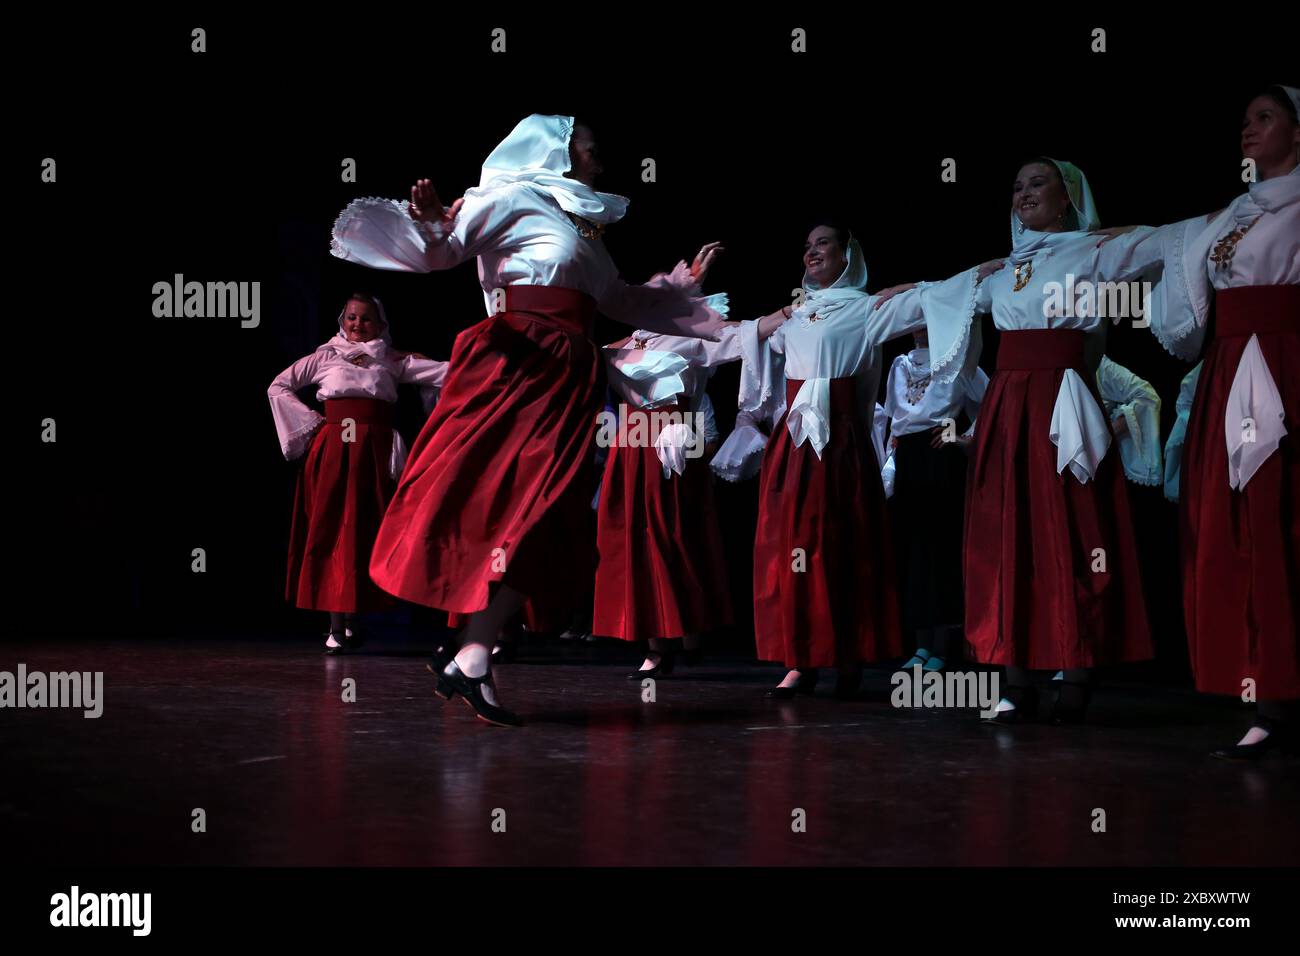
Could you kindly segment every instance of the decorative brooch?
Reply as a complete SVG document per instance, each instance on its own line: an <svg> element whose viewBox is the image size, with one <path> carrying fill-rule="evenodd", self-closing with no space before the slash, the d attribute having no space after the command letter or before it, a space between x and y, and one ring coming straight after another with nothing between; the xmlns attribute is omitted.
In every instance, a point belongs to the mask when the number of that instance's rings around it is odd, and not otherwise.
<svg viewBox="0 0 1300 956"><path fill-rule="evenodd" d="M584 218L573 213L568 213L569 218L578 232L583 238L590 239L600 239L603 235L606 225L594 223Z"/></svg>
<svg viewBox="0 0 1300 956"><path fill-rule="evenodd" d="M1014 292L1021 291L1029 282L1033 274L1032 260L1022 265L1016 265L1014 271L1015 283L1013 287ZM1022 267L1024 271L1022 276Z"/></svg>
<svg viewBox="0 0 1300 956"><path fill-rule="evenodd" d="M1243 227L1238 227L1234 229L1216 243L1209 259L1216 264L1216 269L1226 269L1230 271L1237 245L1259 219L1263 216L1256 218Z"/></svg>

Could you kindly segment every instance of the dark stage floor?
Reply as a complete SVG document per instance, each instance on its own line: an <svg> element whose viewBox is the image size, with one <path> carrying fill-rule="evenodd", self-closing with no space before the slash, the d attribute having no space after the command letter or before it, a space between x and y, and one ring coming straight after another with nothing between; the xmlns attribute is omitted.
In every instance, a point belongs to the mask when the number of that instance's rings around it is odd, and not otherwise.
<svg viewBox="0 0 1300 956"><path fill-rule="evenodd" d="M973 711L898 711L888 704L888 672L868 674L868 700L839 703L828 692L785 705L760 699L779 668L719 660L659 681L656 703L642 703L639 685L623 680L634 653L626 647L534 645L498 675L504 699L530 722L519 731L479 723L466 706L436 700L422 651L381 638L347 658L325 658L314 640L9 641L0 646L0 669L105 671L105 713L97 720L70 710L0 710L0 841L9 859L45 864L621 864L1188 865L1293 864L1300 856L1300 762L1277 758L1249 768L1211 759L1206 751L1235 737L1247 722L1243 708L1176 689L1121 684L1100 691L1091 726L997 728L981 725ZM191 832L193 809L206 811L207 833ZM355 678L356 703L341 701L343 679ZM806 833L791 832L794 810L806 810ZM1105 810L1106 833L1093 832L1094 809ZM496 809L505 810L505 833L492 829Z"/></svg>

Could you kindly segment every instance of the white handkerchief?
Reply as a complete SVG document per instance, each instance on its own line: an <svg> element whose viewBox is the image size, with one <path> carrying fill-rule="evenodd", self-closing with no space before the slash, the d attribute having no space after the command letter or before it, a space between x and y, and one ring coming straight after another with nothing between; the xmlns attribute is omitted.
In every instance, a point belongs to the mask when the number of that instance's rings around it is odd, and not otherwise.
<svg viewBox="0 0 1300 956"><path fill-rule="evenodd" d="M1229 486L1242 491L1256 472L1273 453L1288 431L1284 424L1284 411L1280 395L1258 343L1257 336L1252 335L1241 356L1226 403L1224 423L1228 457Z"/></svg>
<svg viewBox="0 0 1300 956"><path fill-rule="evenodd" d="M796 394L787 414L787 426L796 447L800 446L805 440L810 442L820 460L821 452L829 441L830 431L829 415L830 407L830 378L814 378L805 380Z"/></svg>
<svg viewBox="0 0 1300 956"><path fill-rule="evenodd" d="M1050 438L1057 447L1057 470L1059 474L1068 466L1080 483L1085 483L1092 478L1111 441L1111 433L1101 409L1078 373L1068 368L1064 374L1054 406L1050 429Z"/></svg>
<svg viewBox="0 0 1300 956"><path fill-rule="evenodd" d="M680 475L684 474L687 449L693 447L696 440L695 433L690 426L680 422L667 425L660 432L656 440L656 453L663 468L663 478L668 478L674 473Z"/></svg>

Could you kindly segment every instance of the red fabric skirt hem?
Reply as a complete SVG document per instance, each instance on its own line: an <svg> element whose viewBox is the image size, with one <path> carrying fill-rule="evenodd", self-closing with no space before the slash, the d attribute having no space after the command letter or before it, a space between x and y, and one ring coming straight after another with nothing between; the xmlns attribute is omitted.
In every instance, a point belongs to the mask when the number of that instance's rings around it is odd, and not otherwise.
<svg viewBox="0 0 1300 956"><path fill-rule="evenodd" d="M1052 414L1065 369L1074 369L1096 394L1092 376L1083 368L1083 333L1075 330L1003 331L996 368L981 405L967 481L963 557L965 592L965 635L970 655L979 663L1039 669L1083 668L1150 659L1153 654L1125 480L1116 450L1110 447L1091 481L1082 484L1069 470L1057 473L1057 448L1049 436Z"/></svg>
<svg viewBox="0 0 1300 956"><path fill-rule="evenodd" d="M369 572L382 589L416 603L466 615L486 608L494 585L506 584L536 601L557 602L581 590L583 576L594 573L594 540L573 530L590 523L590 477L604 372L590 338L595 302L575 290L536 286L508 286L504 310L463 331L456 339L438 404L417 438L376 541Z"/></svg>
<svg viewBox="0 0 1300 956"><path fill-rule="evenodd" d="M763 461L759 492L759 513L754 556L754 615L758 658L783 663L790 668L839 667L901 656L903 650L885 497L869 423L862 416L854 378L831 379L831 433L820 459L808 441L796 448L783 417L775 427ZM802 381L787 381L787 406L793 401Z"/></svg>
<svg viewBox="0 0 1300 956"><path fill-rule="evenodd" d="M705 459L687 459L684 474L665 477L654 447L610 447L597 510L598 560L592 633L632 641L675 638L702 633L733 623L720 530L717 523L711 474ZM680 410L675 406L654 410L667 413Z"/></svg>
<svg viewBox="0 0 1300 956"><path fill-rule="evenodd" d="M388 470L392 446L391 405L374 399L341 399L326 402L327 420L314 437L298 473L290 537L285 598L300 608L324 611L347 612L382 610L397 603L370 581L368 569L372 546L395 484ZM349 441L344 441L344 418L354 421Z"/></svg>
<svg viewBox="0 0 1300 956"><path fill-rule="evenodd" d="M1192 668L1198 691L1240 696L1252 680L1257 700L1300 699L1300 637L1298 633L1297 597L1300 593L1300 445L1296 433L1300 425L1300 286L1268 286L1217 291L1214 336L1207 347L1189 419L1180 480L1184 616ZM1282 399L1288 434L1240 492L1229 487L1225 427L1227 399L1242 353L1254 334Z"/></svg>

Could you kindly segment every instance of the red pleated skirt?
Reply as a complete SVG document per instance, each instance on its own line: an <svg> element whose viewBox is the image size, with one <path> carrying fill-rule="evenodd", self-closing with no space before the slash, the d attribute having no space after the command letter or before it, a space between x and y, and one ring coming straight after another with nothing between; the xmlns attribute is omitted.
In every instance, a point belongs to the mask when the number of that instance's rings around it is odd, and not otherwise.
<svg viewBox="0 0 1300 956"><path fill-rule="evenodd" d="M395 483L388 471L393 438L391 404L375 399L342 399L325 401L326 423L318 430L306 454L297 480L288 559L286 599L301 608L340 612L380 610L396 603L372 583L368 571L372 548ZM349 418L356 424L349 440L345 441L344 420Z"/></svg>
<svg viewBox="0 0 1300 956"><path fill-rule="evenodd" d="M706 458L687 459L684 474L665 477L654 447L611 446L596 511L598 556L592 633L630 641L677 638L730 625L733 617L720 531L715 512L711 473ZM683 412L676 405L658 408L649 413L632 410L623 413L631 421L630 415Z"/></svg>
<svg viewBox="0 0 1300 956"><path fill-rule="evenodd" d="M1214 335L1206 351L1189 420L1182 464L1180 513L1185 617L1191 663L1198 690L1241 696L1247 679L1253 679L1257 700L1300 699L1300 630L1296 604L1300 597L1300 347L1300 285L1234 288L1217 292ZM1229 488L1225 427L1226 402L1239 362L1251 335L1255 335L1282 400L1288 434L1241 492Z"/></svg>
<svg viewBox="0 0 1300 956"><path fill-rule="evenodd" d="M583 576L594 574L594 539L569 532L590 520L591 464L595 449L596 420L603 392L603 367L591 338L595 302L575 290L537 286L510 286L505 289L505 310L461 332L453 347L448 375L434 410L415 443L379 532L370 565L371 577L385 591L416 603L465 614L486 608L492 586L502 582L523 593L535 604L563 603L581 591Z"/></svg>
<svg viewBox="0 0 1300 956"><path fill-rule="evenodd" d="M783 418L775 427L762 464L754 561L754 616L758 657L795 669L848 666L902 655L902 642L885 498L869 422L864 417L854 378L831 379L830 439L819 460L809 441L796 448ZM803 383L787 380L787 407Z"/></svg>
<svg viewBox="0 0 1300 956"><path fill-rule="evenodd" d="M1057 449L1049 436L1052 413L1065 369L1075 369L1097 399L1093 377L1083 368L1084 332L1046 329L1001 332L997 365L980 408L975 446L968 473L963 553L966 639L976 662L1039 669L1083 668L1151 658L1153 654L1125 480L1117 451L1112 445L1089 483L1080 483L1069 470L1057 473Z"/></svg>

